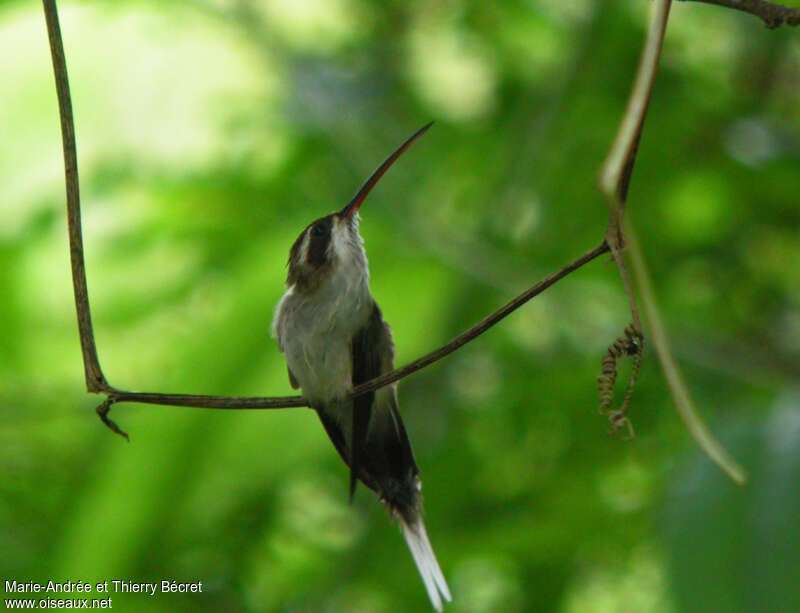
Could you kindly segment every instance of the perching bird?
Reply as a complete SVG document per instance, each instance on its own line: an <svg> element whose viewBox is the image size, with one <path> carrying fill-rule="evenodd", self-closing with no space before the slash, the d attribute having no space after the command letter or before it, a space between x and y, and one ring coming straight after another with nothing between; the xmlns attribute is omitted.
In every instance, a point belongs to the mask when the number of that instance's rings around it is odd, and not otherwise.
<svg viewBox="0 0 800 613"><path fill-rule="evenodd" d="M286 358L290 383L295 389L299 388L316 412L336 449L350 469L350 495L352 499L357 479L379 495L390 513L398 522L435 609L442 610L442 600L451 601L451 595L428 538L422 516L419 472L398 407L395 383L349 400L349 396L355 386L393 369L394 347L390 329L370 292L368 264L359 230L359 209L369 192L392 164L432 124L428 124L415 133L378 168L344 208L310 223L291 246L288 263L287 289L277 306L273 323L273 334Z"/></svg>

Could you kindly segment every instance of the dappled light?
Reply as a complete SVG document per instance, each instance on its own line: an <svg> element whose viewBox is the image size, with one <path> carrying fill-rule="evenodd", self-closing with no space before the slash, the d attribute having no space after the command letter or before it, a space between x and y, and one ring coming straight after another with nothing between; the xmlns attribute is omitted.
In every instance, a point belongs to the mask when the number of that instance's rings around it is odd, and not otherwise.
<svg viewBox="0 0 800 613"><path fill-rule="evenodd" d="M109 382L126 390L241 396L294 395L270 325L286 279L288 250L306 224L344 206L376 165L413 131L433 120L434 125L375 188L360 213L372 291L394 335L398 367L442 345L531 285L601 243L610 215L596 183L622 115L646 30L650 1L533 0L525 3L242 0L64 2L58 4L74 107L88 288L99 356ZM597 257L451 356L399 382L400 406L422 478L426 526L453 595L452 613L760 613L799 610L800 406L800 33L797 28L766 29L758 17L698 2L677 2L673 8L626 208L638 233L673 350L704 419L751 475L746 488L736 486L694 447L676 412L654 350L646 316L641 369L627 414L636 430L633 441L610 438L608 416L598 415L598 377L603 356L632 320L627 298L610 255ZM64 212L64 169L47 35L39 3L0 2L0 104L4 142L0 158L0 578L19 581L203 581L203 593L109 593L118 611L347 612L432 611L400 532L366 486L348 504L348 473L312 410L225 411L120 403L112 411L131 444L107 431L93 411L102 399L85 393ZM620 405L632 366L622 347L612 405Z"/></svg>

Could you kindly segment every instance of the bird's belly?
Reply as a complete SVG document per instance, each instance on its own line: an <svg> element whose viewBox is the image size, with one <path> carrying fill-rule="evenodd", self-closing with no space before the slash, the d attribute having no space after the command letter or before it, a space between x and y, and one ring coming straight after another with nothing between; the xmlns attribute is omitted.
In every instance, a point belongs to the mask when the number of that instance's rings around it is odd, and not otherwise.
<svg viewBox="0 0 800 613"><path fill-rule="evenodd" d="M352 340L356 332L366 323L371 311L372 300L366 283L357 283L343 276L324 284L312 298L299 295L290 289L284 296L278 308L278 335L289 367L303 391L303 395L313 403L320 405L346 397L352 389Z"/></svg>
<svg viewBox="0 0 800 613"><path fill-rule="evenodd" d="M319 339L297 337L286 345L285 352L287 363L302 389L303 394L313 403L328 403L333 400L345 397L352 388L352 372L350 344L341 340L328 338L323 342L318 342Z"/></svg>

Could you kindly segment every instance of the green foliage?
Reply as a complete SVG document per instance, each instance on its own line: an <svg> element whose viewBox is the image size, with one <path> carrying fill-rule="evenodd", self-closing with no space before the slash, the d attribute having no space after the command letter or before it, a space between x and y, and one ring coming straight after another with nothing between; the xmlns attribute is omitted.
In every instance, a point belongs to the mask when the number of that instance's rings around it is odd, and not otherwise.
<svg viewBox="0 0 800 613"><path fill-rule="evenodd" d="M361 212L374 293L394 331L400 364L438 346L536 280L601 242L607 214L594 182L626 101L644 34L648 2L366 2L362 0L215 2L60 2L78 140L89 289L101 362L111 383L127 389L242 395L292 394L269 324L284 281L287 249L307 222L343 205L389 151L431 118L437 123L378 185ZM596 379L605 350L630 321L627 304L614 266L590 264L448 359L400 383L401 405L423 475L428 530L460 612L648 613L797 610L800 599L797 509L800 504L797 424L800 351L800 106L800 41L797 30L769 31L754 17L710 6L676 3L629 198L676 351L702 412L753 474L748 488L738 489L694 449L675 413L653 354L646 348L630 414L638 436L632 443L607 439L608 422L597 415ZM0 171L0 578L20 580L201 580L203 594L111 594L121 611L414 611L430 606L403 540L365 488L347 505L347 472L310 410L224 412L128 405L114 407L114 417L131 435L130 445L104 428L92 411L98 400L84 393L68 261L56 102L41 7L33 3L0 3L0 95L4 132Z"/></svg>

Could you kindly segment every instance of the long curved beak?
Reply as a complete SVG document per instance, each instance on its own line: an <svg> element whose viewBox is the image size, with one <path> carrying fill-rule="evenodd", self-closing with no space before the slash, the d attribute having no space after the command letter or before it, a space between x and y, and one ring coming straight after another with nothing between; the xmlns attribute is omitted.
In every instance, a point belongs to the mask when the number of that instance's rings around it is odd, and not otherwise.
<svg viewBox="0 0 800 613"><path fill-rule="evenodd" d="M356 213L371 190L388 169L413 142L430 128L433 123L432 121L421 128L409 138L377 168L352 199L338 214L342 217L350 217Z"/></svg>

